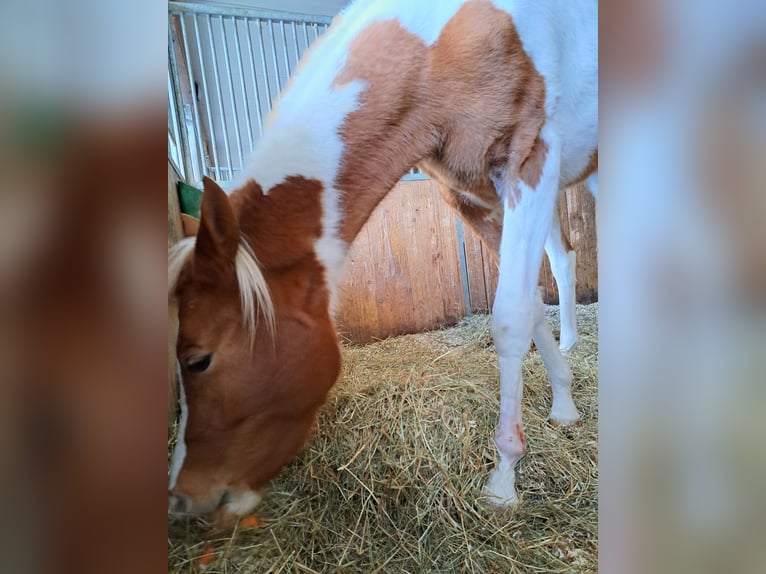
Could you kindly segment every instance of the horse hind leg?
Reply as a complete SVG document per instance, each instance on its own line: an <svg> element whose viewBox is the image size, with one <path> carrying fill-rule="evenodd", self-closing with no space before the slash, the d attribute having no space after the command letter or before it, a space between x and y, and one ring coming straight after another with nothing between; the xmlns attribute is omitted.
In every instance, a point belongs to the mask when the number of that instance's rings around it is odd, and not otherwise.
<svg viewBox="0 0 766 574"><path fill-rule="evenodd" d="M559 347L563 353L568 353L575 347L578 341L576 314L576 255L561 229L557 211L553 216L551 228L545 243L545 250L551 265L551 270L556 282L559 295L560 327Z"/></svg>
<svg viewBox="0 0 766 574"><path fill-rule="evenodd" d="M551 423L557 426L567 426L575 423L580 420L580 415L574 403L571 395L572 379L571 369L557 347L556 343L546 318L541 294L538 289L535 305L534 316L533 338L536 347L543 361L551 386L553 396L550 417Z"/></svg>
<svg viewBox="0 0 766 574"><path fill-rule="evenodd" d="M545 244L545 251L551 263L551 268L558 288L561 323L560 348L563 353L567 353L575 347L578 341L576 314L576 282L575 277L576 255L561 229L557 213L553 217L550 233ZM442 199L456 212L463 222L479 236L496 262L499 258L502 227L493 210L471 202L446 184L440 183L439 188Z"/></svg>

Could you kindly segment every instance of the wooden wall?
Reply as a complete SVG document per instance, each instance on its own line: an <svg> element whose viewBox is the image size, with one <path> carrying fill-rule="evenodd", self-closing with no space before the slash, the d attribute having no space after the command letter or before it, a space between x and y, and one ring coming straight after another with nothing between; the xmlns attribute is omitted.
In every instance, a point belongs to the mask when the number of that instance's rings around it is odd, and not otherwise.
<svg viewBox="0 0 766 574"><path fill-rule="evenodd" d="M418 332L451 323L466 315L466 304L462 285L456 226L453 213L441 200L438 193L430 180L402 182L383 200L352 245L346 264L346 275L340 298L338 321L340 333L352 342L362 343L397 334Z"/></svg>
<svg viewBox="0 0 766 574"><path fill-rule="evenodd" d="M491 308L497 283L497 266L476 235L465 226L461 245L455 215L440 199L436 185L429 180L401 182L381 203L351 247L339 303L338 326L343 338L355 343L364 343L394 335L417 332L455 323L469 313L487 313ZM575 187L565 191L559 205L562 227L569 236L577 255L577 299L581 304L597 300L598 273L596 255L595 203L585 188ZM546 303L558 304L558 295L546 257L540 278ZM465 250L466 269L461 269L460 248ZM463 289L463 272L468 284L468 301Z"/></svg>

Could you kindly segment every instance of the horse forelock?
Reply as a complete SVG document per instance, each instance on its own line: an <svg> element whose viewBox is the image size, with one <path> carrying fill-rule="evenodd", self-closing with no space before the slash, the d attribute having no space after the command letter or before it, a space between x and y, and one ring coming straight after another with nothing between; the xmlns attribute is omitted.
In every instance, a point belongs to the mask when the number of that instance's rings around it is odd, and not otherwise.
<svg viewBox="0 0 766 574"><path fill-rule="evenodd" d="M176 289L179 276L185 264L191 255L195 245L195 237L186 237L173 245L169 250L168 265L168 295L169 299L174 298L174 294Z"/></svg>
<svg viewBox="0 0 766 574"><path fill-rule="evenodd" d="M240 298L241 310L248 332L252 344L254 340L260 310L266 322L266 326L273 340L275 333L275 316L273 303L266 280L256 257L252 249L244 238L242 238L235 257L235 271ZM183 239L171 247L169 255L168 276L168 300L173 299L180 274L192 254L195 244L195 237L189 237Z"/></svg>
<svg viewBox="0 0 766 574"><path fill-rule="evenodd" d="M254 341L259 308L266 322L266 326L273 341L275 334L275 316L273 302L266 281L259 264L250 246L243 237L235 258L235 267L243 316L250 336L251 346Z"/></svg>

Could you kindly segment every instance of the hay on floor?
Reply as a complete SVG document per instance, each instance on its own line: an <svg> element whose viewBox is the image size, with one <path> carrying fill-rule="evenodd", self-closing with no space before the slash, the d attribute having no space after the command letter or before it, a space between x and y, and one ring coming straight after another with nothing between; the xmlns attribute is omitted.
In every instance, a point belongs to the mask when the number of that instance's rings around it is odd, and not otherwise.
<svg viewBox="0 0 766 574"><path fill-rule="evenodd" d="M328 572L474 572L478 573L597 572L597 305L577 306L580 343L569 358L575 378L573 397L584 417L579 427L555 429L546 421L550 407L550 390L538 352L530 352L522 367L525 385L523 412L529 451L516 470L520 502L514 509L498 511L486 505L480 491L496 457L492 440L498 412L498 375L488 316L473 316L451 329L395 338L362 347L344 347L343 374L322 411L315 434L305 450L284 470L257 511L265 526L253 531L239 531L211 541L201 522L178 522L169 526L169 572L196 571L200 555L212 544L217 548L216 559L204 569L207 573ZM557 328L557 308L551 307L548 315Z"/></svg>

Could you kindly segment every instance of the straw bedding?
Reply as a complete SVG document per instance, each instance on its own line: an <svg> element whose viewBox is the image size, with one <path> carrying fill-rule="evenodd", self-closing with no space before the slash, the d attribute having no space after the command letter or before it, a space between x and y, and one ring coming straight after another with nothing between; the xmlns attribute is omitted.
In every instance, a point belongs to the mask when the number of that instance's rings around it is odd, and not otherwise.
<svg viewBox="0 0 766 574"><path fill-rule="evenodd" d="M475 316L450 329L394 338L362 347L344 346L344 370L319 418L315 435L301 454L283 471L256 512L262 525L254 530L239 530L211 539L202 521L179 521L169 525L169 572L199 571L199 557L211 544L216 548L215 559L203 568L207 572L275 572L421 573L474 572L478 573L597 572L597 306L577 306L580 343L569 358L575 377L573 397L584 417L579 427L554 429L546 420L550 406L550 390L538 352L530 352L522 367L525 385L523 412L529 452L516 469L520 503L511 510L497 510L482 500L481 489L496 457L492 440L498 412L498 375L488 316ZM557 307L547 309L557 331Z"/></svg>

